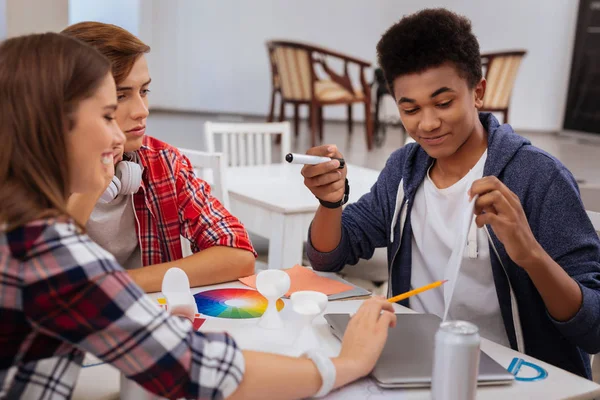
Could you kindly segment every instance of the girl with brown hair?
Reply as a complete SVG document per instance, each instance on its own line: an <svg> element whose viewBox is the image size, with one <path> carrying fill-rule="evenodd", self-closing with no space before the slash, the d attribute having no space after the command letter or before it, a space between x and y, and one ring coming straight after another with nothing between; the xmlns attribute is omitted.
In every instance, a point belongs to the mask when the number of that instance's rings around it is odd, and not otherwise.
<svg viewBox="0 0 600 400"><path fill-rule="evenodd" d="M112 255L90 240L66 211L67 199L73 191L87 192L101 184L113 161L113 148L125 139L114 121L117 104L115 84L106 59L91 47L63 35L50 33L8 39L0 47L0 110L0 282L0 399L67 399L71 397L85 352L89 352L115 367L149 391L168 398L265 398L301 398L328 391L366 375L372 368L383 348L389 325L396 322L391 305L380 298L366 301L351 321L339 356L332 359L317 355L301 359L241 350L226 333L205 334L194 331L191 321L172 316L158 307L129 277Z"/></svg>
<svg viewBox="0 0 600 400"><path fill-rule="evenodd" d="M111 185L111 177L102 185L87 193L77 194L70 200L70 209L86 226L91 238L114 255L135 282L148 292L159 290L164 274L169 268L177 266L186 272L193 287L235 280L254 273L254 251L245 229L238 219L231 215L216 198L211 195L209 184L196 177L188 159L172 146L145 134L148 112L148 97L151 80L145 55L151 49L134 35L117 26L98 22L82 22L66 28L62 33L81 40L94 47L110 60L117 87L119 105L116 115L117 123L126 136L125 147L115 150L117 177ZM183 258L180 239L181 235L189 241L194 255Z"/></svg>

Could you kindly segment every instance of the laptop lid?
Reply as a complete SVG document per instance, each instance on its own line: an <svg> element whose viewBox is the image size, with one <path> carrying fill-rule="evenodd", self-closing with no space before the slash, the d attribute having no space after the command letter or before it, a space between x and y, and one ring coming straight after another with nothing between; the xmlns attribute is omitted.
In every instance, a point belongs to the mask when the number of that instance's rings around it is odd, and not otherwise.
<svg viewBox="0 0 600 400"><path fill-rule="evenodd" d="M377 363L371 374L379 386L388 388L399 387L426 387L431 385L435 335L441 322L440 318L432 314L397 314L397 326L390 329L387 342ZM514 376L485 353L481 351L479 370L479 385L487 385L506 384L514 381ZM341 340L345 331L350 318L349 314L326 314L325 317L334 335Z"/></svg>

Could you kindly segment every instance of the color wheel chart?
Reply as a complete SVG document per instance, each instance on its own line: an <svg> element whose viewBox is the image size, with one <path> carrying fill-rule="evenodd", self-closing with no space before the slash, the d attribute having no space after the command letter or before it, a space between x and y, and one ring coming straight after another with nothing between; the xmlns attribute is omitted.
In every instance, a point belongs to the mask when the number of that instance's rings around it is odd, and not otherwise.
<svg viewBox="0 0 600 400"><path fill-rule="evenodd" d="M261 295L258 291L247 289L231 288L219 289L209 290L195 294L194 297L198 308L198 312L204 315L213 317L235 319L243 319L256 318L262 316L266 309L268 304L267 299ZM284 307L284 302L279 298L276 304L278 312Z"/></svg>

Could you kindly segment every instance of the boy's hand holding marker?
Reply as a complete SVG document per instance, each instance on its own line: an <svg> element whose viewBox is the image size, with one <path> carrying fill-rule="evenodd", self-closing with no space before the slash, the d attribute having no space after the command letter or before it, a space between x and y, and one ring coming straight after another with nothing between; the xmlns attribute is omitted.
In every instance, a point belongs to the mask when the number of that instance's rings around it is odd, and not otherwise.
<svg viewBox="0 0 600 400"><path fill-rule="evenodd" d="M335 145L324 145L309 149L306 154L313 157L292 154L289 161L287 155L285 159L289 162L305 163L301 173L304 177L304 184L321 202L338 203L345 197L347 168L345 161Z"/></svg>

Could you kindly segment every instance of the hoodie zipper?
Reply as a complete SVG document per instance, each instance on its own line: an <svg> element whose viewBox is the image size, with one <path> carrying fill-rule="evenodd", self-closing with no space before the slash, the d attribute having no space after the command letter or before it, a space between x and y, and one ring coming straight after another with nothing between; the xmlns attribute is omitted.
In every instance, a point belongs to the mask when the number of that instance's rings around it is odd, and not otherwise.
<svg viewBox="0 0 600 400"><path fill-rule="evenodd" d="M403 228L406 221L406 218L409 201L408 202L408 198L401 207L399 221L396 222L400 224L400 230L398 240L398 246L393 256L390 266L388 274L388 291L387 296L388 298L392 297L392 273L393 267L396 257L399 252L401 246L401 242L403 233ZM395 223L392 228L392 234L393 236L393 231L395 227Z"/></svg>

